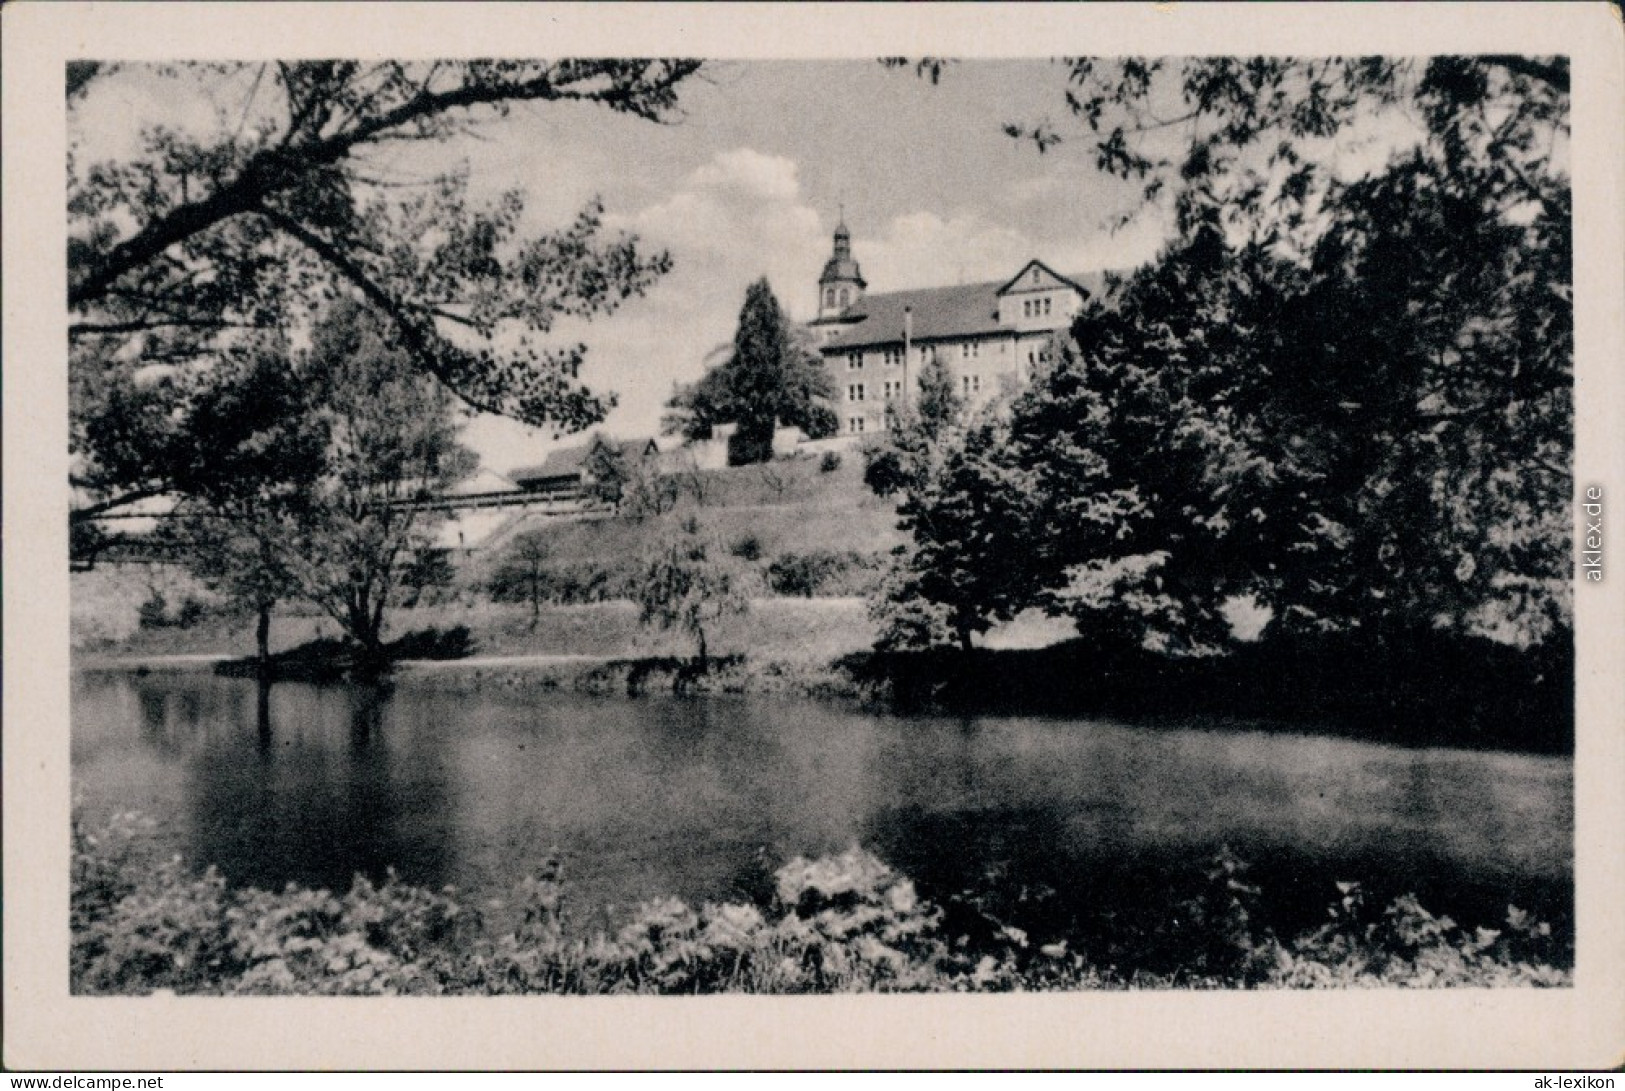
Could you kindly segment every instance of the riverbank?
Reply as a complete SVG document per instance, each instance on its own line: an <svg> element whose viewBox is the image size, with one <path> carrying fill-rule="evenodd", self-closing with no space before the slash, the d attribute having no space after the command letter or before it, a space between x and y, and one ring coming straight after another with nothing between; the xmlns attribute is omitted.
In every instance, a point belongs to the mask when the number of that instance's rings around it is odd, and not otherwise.
<svg viewBox="0 0 1625 1091"><path fill-rule="evenodd" d="M1384 906L1368 905L1354 884L1328 910L1326 924L1284 940L1252 923L1264 891L1248 883L1245 863L1221 851L1200 885L1165 917L1144 906L1127 920L1111 961L1105 962L1074 936L1034 935L983 913L949 915L888 864L860 849L811 860L798 857L774 871L755 900L693 906L671 897L648 900L614 933L577 934L568 925L568 888L552 867L515 885L507 928L448 889L433 891L390 880L379 887L359 877L346 896L289 885L282 892L230 888L213 869L196 876L174 858L156 859L140 823L127 817L92 836L75 824L71 913L70 991L78 995L141 995L160 989L207 995L386 995L810 993L879 991L970 992L1151 988L1560 987L1572 984L1572 949L1555 940L1549 927L1514 907L1500 929L1465 930L1405 895Z"/></svg>
<svg viewBox="0 0 1625 1091"><path fill-rule="evenodd" d="M179 656L250 657L255 651L253 619L224 611L185 572L164 566L133 565L73 574L70 636L76 662L151 659ZM620 600L574 605L544 604L534 612L524 604L495 603L471 596L390 611L385 640L396 640L413 633L467 629L469 656L492 657L578 656L627 659L693 655L694 641L680 632L652 631L640 625L636 605ZM765 596L752 599L749 614L722 619L706 634L712 651L722 656L743 654L785 660L831 660L870 647L875 635L862 598L812 598ZM343 633L331 619L310 612L280 609L272 615L272 652L284 652L318 641L339 639ZM174 608L189 600L204 604L194 617L142 615L142 605L158 597Z"/></svg>
<svg viewBox="0 0 1625 1091"><path fill-rule="evenodd" d="M987 634L981 648L874 653L874 627L862 598L753 598L750 613L721 620L707 633L712 659L701 669L689 636L643 628L635 605L622 601L540 607L462 599L394 611L389 622L397 673L425 674L445 688L499 687L605 695L758 693L856 701L886 709L1109 716L1144 723L1198 719L1361 738L1407 746L1449 746L1556 754L1573 753L1573 642L1558 639L1531 650L1439 632L1414 633L1384 644L1346 635L1244 643L1228 656L1172 658L1142 649L1102 648L1075 638L1066 622L1026 615ZM72 661L82 668L248 670L220 663L253 655L252 627L246 618L205 609L182 624L142 624L139 585L125 572L76 574ZM279 677L312 680L344 674L339 630L330 620L305 614L284 614L273 623L273 645L290 665ZM181 572L144 570L147 589L177 603L195 592Z"/></svg>
<svg viewBox="0 0 1625 1091"><path fill-rule="evenodd" d="M844 701L896 712L1102 716L1142 724L1204 722L1212 726L1350 737L1409 747L1441 746L1562 755L1573 753L1572 672L1559 649L1533 657L1497 647L1448 646L1421 657L1326 645L1252 648L1225 659L1174 660L1148 653L1105 653L1074 640L1046 648L882 654L863 649L832 657L794 643L764 641L762 650L713 656L703 665L686 654L472 653L462 657L407 658L391 663L390 674L456 693L495 689L609 696L758 694ZM116 652L74 652L75 669L149 672L203 670L251 677L257 670L250 660L218 653L144 654L123 649ZM277 681L334 681L347 674L336 643L323 640L278 660Z"/></svg>

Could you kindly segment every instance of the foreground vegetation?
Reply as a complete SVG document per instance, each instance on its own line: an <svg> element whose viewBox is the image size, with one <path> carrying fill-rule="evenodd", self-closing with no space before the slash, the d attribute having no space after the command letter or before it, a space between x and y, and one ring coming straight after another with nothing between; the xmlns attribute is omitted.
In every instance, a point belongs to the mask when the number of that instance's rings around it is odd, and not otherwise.
<svg viewBox="0 0 1625 1091"><path fill-rule="evenodd" d="M1200 894L1178 906L1176 919L1138 921L1126 926L1146 949L1178 943L1180 969L1154 972L1120 961L1101 966L1063 937L1036 937L985 914L968 925L919 895L911 881L861 849L819 860L794 859L774 872L771 888L754 901L691 906L670 897L647 902L614 934L572 930L557 867L518 883L510 903L481 910L450 888L433 892L390 878L380 887L359 876L346 896L289 885L281 893L230 888L218 871L190 874L178 858L158 860L143 820L125 814L94 834L74 826L71 983L76 994L139 994L158 990L217 995L269 994L806 993L841 991L998 991L1075 989L1567 986L1573 954L1555 939L1549 926L1510 906L1503 929L1465 929L1403 896L1379 911L1367 905L1357 884L1343 883L1323 926L1285 940L1254 923L1261 890L1246 881L1246 866L1225 851L1214 860Z"/></svg>

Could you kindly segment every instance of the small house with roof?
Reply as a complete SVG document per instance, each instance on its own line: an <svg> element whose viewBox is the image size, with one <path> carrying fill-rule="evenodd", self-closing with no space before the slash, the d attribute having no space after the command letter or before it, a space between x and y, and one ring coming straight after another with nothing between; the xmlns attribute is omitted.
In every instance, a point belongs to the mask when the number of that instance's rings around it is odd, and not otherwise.
<svg viewBox="0 0 1625 1091"><path fill-rule="evenodd" d="M925 363L934 357L947 364L966 403L974 408L985 404L1001 392L1023 384L1057 332L1068 328L1088 301L1105 295L1105 275L1063 276L1038 259L1030 261L1007 280L955 286L869 294L851 250L849 233L843 221L835 230L833 253L820 276L818 316L809 325L834 383L841 435L851 437L884 429L886 405L903 401L913 394Z"/></svg>
<svg viewBox="0 0 1625 1091"><path fill-rule="evenodd" d="M552 451L541 464L512 471L508 475L519 488L532 492L574 492L592 484L592 453L599 448L605 448L616 455L628 466L659 458L659 451L654 439L615 440L596 434L588 443Z"/></svg>

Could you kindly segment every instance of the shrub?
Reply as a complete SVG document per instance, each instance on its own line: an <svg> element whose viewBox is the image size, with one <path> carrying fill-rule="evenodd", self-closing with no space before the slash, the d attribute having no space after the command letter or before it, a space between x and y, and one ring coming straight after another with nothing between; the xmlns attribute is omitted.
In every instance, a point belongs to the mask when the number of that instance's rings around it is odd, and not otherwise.
<svg viewBox="0 0 1625 1091"><path fill-rule="evenodd" d="M767 581L771 590L779 595L809 597L865 594L879 584L883 565L882 558L850 551L815 550L804 553L785 553L776 558L767 569Z"/></svg>
<svg viewBox="0 0 1625 1091"><path fill-rule="evenodd" d="M188 594L183 597L178 607L171 611L167 597L162 591L154 588L147 599L141 603L138 609L139 624L143 629L164 628L188 628L199 623L208 613L208 607L194 595Z"/></svg>
<svg viewBox="0 0 1625 1091"><path fill-rule="evenodd" d="M456 573L447 549L423 549L412 555L401 573L401 587L404 593L402 601L402 607L410 608L420 605L432 605L439 601L439 593L452 586Z"/></svg>
<svg viewBox="0 0 1625 1091"><path fill-rule="evenodd" d="M1504 929L1468 932L1403 896L1379 913L1368 913L1357 884L1344 884L1328 925L1287 942L1255 927L1251 910L1261 891L1244 881L1245 865L1224 851L1214 861L1203 893L1178 909L1176 919L1149 924L1155 936L1187 937L1182 967L1173 972L1093 966L1062 937L1045 943L984 913L973 943L903 876L863 849L814 860L796 858L778 869L760 903L688 904L672 897L649 901L614 935L573 933L556 861L520 882L509 904L511 922L500 930L450 888L435 892L403 883L391 872L381 886L359 877L345 897L289 885L282 891L232 890L213 869L192 878L173 857L159 861L148 837L150 825L123 814L92 836L76 820L73 831L70 982L73 993L140 994L163 988L185 993L229 994L784 993L851 991L977 991L1137 987L1558 986L1572 979L1548 927L1511 908Z"/></svg>
<svg viewBox="0 0 1625 1091"><path fill-rule="evenodd" d="M749 534L735 541L730 547L730 553L734 556L748 562L755 562L761 560L762 550L760 539L755 534Z"/></svg>
<svg viewBox="0 0 1625 1091"><path fill-rule="evenodd" d="M824 473L831 473L839 470L842 464L842 458L839 452L831 450L823 453L819 462L819 472Z"/></svg>
<svg viewBox="0 0 1625 1091"><path fill-rule="evenodd" d="M578 561L552 564L538 562L534 567L504 563L495 568L484 583L492 602L543 602L564 605L592 604L627 597L635 570L629 563Z"/></svg>

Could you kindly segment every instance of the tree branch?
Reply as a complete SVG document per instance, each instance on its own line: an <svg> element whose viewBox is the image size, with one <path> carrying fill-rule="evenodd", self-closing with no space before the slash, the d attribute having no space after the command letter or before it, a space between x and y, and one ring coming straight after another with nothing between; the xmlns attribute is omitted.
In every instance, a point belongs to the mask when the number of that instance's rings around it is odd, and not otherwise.
<svg viewBox="0 0 1625 1091"><path fill-rule="evenodd" d="M163 495L168 489L162 486L149 486L139 488L112 498L70 510L70 523L78 523L93 519L115 509L143 500Z"/></svg>
<svg viewBox="0 0 1625 1091"><path fill-rule="evenodd" d="M1570 77L1567 63L1563 61L1548 62L1534 57L1514 55L1488 55L1480 58L1483 62L1500 66L1510 72L1541 82L1566 95L1570 90Z"/></svg>
<svg viewBox="0 0 1625 1091"><path fill-rule="evenodd" d="M279 146L255 153L236 177L203 200L180 206L119 243L72 280L69 291L69 308L77 308L100 299L117 280L175 245L231 217L256 210L268 196L295 186L315 169L336 163L357 146L407 126L455 111L512 101L567 100L596 102L647 119L658 120L660 111L641 100L653 93L656 99L699 68L698 60L657 61L647 61L637 73L623 74L611 69L589 69L577 74L567 65L554 65L526 81L465 82L459 87L439 93L421 91L403 103L349 129L298 140L308 114L308 103L294 108L287 137ZM573 90L570 86L594 75L608 75L612 85L602 90ZM285 64L280 69L291 100L299 81Z"/></svg>
<svg viewBox="0 0 1625 1091"><path fill-rule="evenodd" d="M361 291L368 301L390 321L400 334L407 350L426 367L463 402L477 411L502 414L502 406L474 398L465 392L444 367L437 347L430 339L438 337L428 332L408 313L411 307L379 285L359 266L333 244L283 212L261 206L254 211L330 264Z"/></svg>

